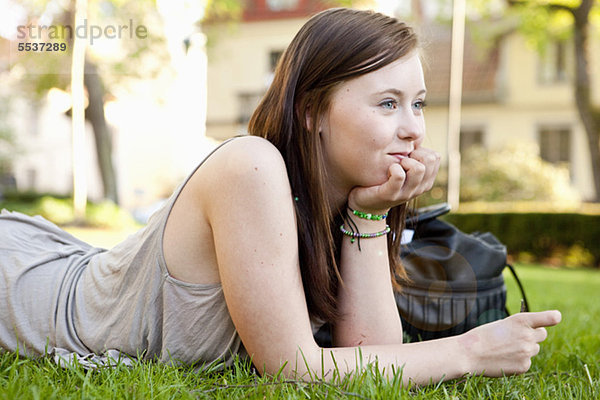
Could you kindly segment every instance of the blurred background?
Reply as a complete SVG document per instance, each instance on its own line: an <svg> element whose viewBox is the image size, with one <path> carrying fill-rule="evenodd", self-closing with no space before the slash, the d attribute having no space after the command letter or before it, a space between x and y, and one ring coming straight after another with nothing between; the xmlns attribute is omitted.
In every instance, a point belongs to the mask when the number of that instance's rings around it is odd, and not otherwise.
<svg viewBox="0 0 600 400"><path fill-rule="evenodd" d="M428 90L426 116L428 137L425 144L443 154L443 165L435 187L418 205L451 202L456 223L492 231L506 242L519 235L519 241L508 245L520 259L559 259L558 263L591 266L600 266L600 13L599 0L187 0L0 0L0 206L41 214L61 224L76 222L102 226L128 225L131 215L141 225L214 146L230 137L246 133L247 122L271 80L277 61L293 36L311 15L328 7L343 6L372 9L399 17L413 26L420 34ZM65 51L34 51L25 44L65 43Z"/></svg>

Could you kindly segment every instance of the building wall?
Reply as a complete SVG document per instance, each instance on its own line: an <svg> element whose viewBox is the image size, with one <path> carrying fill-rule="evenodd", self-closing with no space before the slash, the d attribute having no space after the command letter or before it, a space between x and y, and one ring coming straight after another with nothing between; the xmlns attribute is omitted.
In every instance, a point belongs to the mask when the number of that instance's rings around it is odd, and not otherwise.
<svg viewBox="0 0 600 400"><path fill-rule="evenodd" d="M10 125L17 134L16 139L16 155L13 162L14 175L18 189L23 191L32 190L41 192L62 193L72 192L73 184L72 178L71 121L65 114L52 109L46 102L34 104L22 99L13 99L10 105L11 117ZM91 146L93 139L91 126L87 122L86 127L86 140L88 144L87 159L87 173L86 177L89 195L90 199L98 199L101 194L101 183L96 161L96 155Z"/></svg>
<svg viewBox="0 0 600 400"><path fill-rule="evenodd" d="M550 125L571 127L572 136L571 149L571 172L572 184L576 188L583 198L591 198L593 194L592 178L585 134L581 126L578 122L578 118L574 110L560 107L543 109L525 109L521 106L505 107L501 109L495 105L481 105L463 106L462 115L462 128L481 128L484 132L483 144L489 149L499 149L511 143L538 143L538 128ZM426 117L428 137L427 141L431 147L441 152L443 156L446 150L447 110L440 107L428 107Z"/></svg>
<svg viewBox="0 0 600 400"><path fill-rule="evenodd" d="M215 26L206 28L208 37L214 39L214 44L208 48L208 93L207 116L207 136L221 140L245 132L245 122L240 123L240 116L244 114L240 97L245 96L251 99L249 108L250 113L268 86L271 77L270 58L271 52L283 51L306 20L302 18L294 18L255 22L242 23L234 27Z"/></svg>

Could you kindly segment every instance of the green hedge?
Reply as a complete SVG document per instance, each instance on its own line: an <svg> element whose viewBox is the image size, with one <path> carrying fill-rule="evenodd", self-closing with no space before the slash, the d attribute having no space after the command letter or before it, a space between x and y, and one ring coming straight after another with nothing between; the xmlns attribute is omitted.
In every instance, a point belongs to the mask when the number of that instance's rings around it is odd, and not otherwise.
<svg viewBox="0 0 600 400"><path fill-rule="evenodd" d="M497 236L499 240L505 244L510 254L516 257L530 257L532 261L544 261L558 263L568 266L591 266L600 267L600 215L592 215L572 213L461 213L451 213L441 218L456 226L463 231L469 233L477 231L483 232L488 231Z"/></svg>

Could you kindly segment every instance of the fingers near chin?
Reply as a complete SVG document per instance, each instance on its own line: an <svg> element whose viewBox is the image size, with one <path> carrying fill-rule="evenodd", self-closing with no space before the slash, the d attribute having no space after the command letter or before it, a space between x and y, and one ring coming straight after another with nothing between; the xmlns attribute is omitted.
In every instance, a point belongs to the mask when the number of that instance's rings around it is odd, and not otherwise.
<svg viewBox="0 0 600 400"><path fill-rule="evenodd" d="M392 164L389 169L389 178L387 182L383 185L381 189L381 193L387 198L393 199L399 191L401 191L405 183L407 176L405 171L400 164Z"/></svg>
<svg viewBox="0 0 600 400"><path fill-rule="evenodd" d="M441 157L440 153L430 149L421 148L414 151L410 154L410 158L418 161L430 167L436 166L440 164Z"/></svg>
<svg viewBox="0 0 600 400"><path fill-rule="evenodd" d="M400 165L403 170L407 172L412 170L422 164L419 160L412 158L404 158L400 160L400 164L394 164L396 165Z"/></svg>
<svg viewBox="0 0 600 400"><path fill-rule="evenodd" d="M406 175L406 168L404 168L402 164L397 163L393 163L389 168L389 172L390 178L400 179L404 180Z"/></svg>
<svg viewBox="0 0 600 400"><path fill-rule="evenodd" d="M423 179L427 170L426 165L415 159L409 158L404 158L401 162L401 166L404 170L407 176L407 180L410 179L420 183Z"/></svg>
<svg viewBox="0 0 600 400"><path fill-rule="evenodd" d="M408 159L403 160L406 164L402 165L413 171L417 175L422 176L422 183L423 191L429 190L432 186L439 169L440 159L440 155L435 151L427 149L420 149L413 151Z"/></svg>

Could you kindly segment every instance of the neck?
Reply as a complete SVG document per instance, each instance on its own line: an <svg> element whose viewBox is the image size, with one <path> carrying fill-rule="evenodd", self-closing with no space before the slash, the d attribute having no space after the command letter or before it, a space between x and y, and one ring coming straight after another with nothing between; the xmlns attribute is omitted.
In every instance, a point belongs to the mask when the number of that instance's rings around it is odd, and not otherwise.
<svg viewBox="0 0 600 400"><path fill-rule="evenodd" d="M341 211L345 207L348 198L349 190L343 190L334 185L329 182L328 187L326 194L328 203L334 216Z"/></svg>

